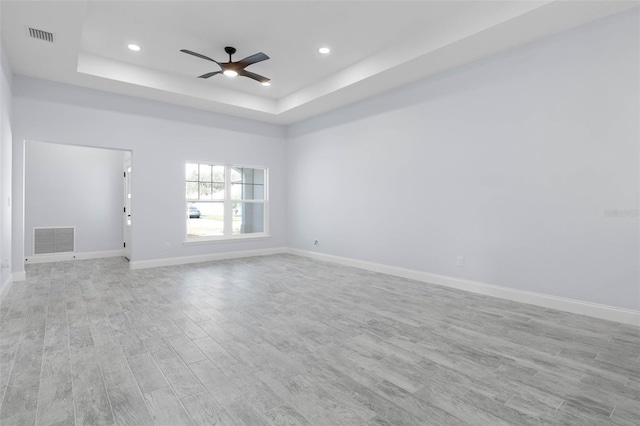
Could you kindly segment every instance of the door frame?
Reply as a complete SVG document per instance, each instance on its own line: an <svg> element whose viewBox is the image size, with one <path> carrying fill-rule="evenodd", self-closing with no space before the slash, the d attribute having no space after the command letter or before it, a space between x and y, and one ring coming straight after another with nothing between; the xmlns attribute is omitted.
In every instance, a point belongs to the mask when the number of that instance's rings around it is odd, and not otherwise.
<svg viewBox="0 0 640 426"><path fill-rule="evenodd" d="M132 228L131 187L132 171L131 162L132 164L131 153L126 153L123 165L123 189L124 187L123 196L124 194L123 204L123 257L130 261L132 256L132 244L131 240Z"/></svg>

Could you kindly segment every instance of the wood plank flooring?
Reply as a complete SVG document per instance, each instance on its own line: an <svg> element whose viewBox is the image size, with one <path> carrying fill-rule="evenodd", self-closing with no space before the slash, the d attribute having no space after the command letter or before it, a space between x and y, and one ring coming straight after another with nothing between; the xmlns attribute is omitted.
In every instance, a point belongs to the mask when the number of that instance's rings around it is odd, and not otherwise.
<svg viewBox="0 0 640 426"><path fill-rule="evenodd" d="M123 259L107 259L28 265L26 282L15 283L0 304L0 425L13 425L369 425L640 425L640 332L639 328L492 298L289 255L272 256L132 271Z"/></svg>

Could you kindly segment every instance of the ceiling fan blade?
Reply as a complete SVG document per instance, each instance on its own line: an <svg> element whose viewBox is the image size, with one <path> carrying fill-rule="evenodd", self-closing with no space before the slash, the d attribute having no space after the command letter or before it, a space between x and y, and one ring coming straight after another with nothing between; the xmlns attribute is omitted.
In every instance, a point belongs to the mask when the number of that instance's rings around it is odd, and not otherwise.
<svg viewBox="0 0 640 426"><path fill-rule="evenodd" d="M238 74L242 76L248 77L255 80L260 82L261 83L265 83L270 81L270 79L260 75L241 69L243 70L238 70Z"/></svg>
<svg viewBox="0 0 640 426"><path fill-rule="evenodd" d="M222 73L222 71L214 71L216 72L212 72L204 74L198 77L199 78L201 78L206 79L218 74Z"/></svg>
<svg viewBox="0 0 640 426"><path fill-rule="evenodd" d="M238 64L242 65L243 68L249 65L266 60L270 59L267 55L261 52L255 54L245 58L237 62Z"/></svg>
<svg viewBox="0 0 640 426"><path fill-rule="evenodd" d="M213 59L203 55L189 50L183 49L180 50L180 51L200 58L214 62L219 65L220 65L219 62Z"/></svg>

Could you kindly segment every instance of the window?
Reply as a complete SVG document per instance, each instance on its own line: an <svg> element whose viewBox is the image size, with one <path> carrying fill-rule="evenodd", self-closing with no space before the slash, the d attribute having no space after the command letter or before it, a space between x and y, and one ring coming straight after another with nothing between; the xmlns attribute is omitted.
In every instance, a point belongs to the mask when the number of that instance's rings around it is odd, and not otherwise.
<svg viewBox="0 0 640 426"><path fill-rule="evenodd" d="M186 185L187 239L220 239L264 236L267 231L267 186L267 168L253 168L241 166L194 163L186 163Z"/></svg>

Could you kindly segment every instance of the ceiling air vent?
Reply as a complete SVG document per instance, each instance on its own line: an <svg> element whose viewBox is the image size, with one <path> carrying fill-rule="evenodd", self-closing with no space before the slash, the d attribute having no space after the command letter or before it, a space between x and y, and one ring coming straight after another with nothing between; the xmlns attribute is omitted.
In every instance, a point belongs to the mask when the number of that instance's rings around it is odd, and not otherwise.
<svg viewBox="0 0 640 426"><path fill-rule="evenodd" d="M54 37L53 33L33 28L28 28L29 35L32 39L33 38L53 43L54 39Z"/></svg>

